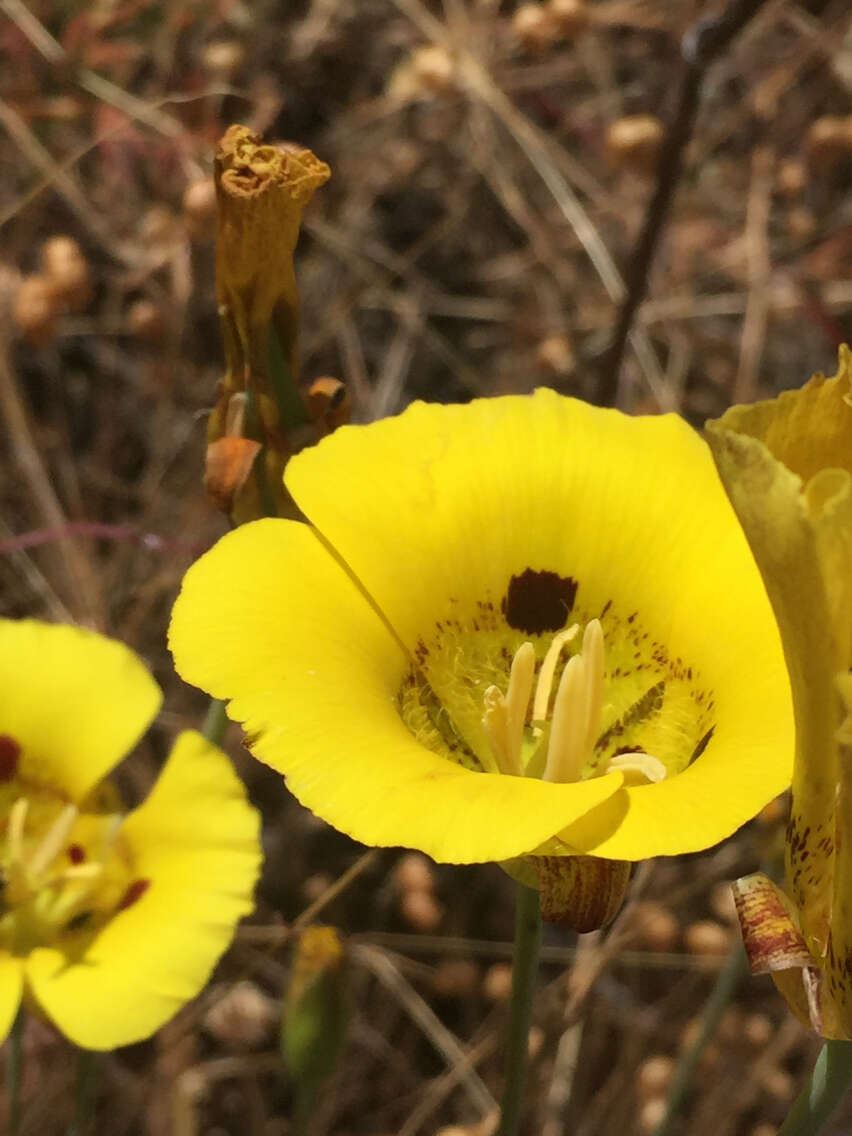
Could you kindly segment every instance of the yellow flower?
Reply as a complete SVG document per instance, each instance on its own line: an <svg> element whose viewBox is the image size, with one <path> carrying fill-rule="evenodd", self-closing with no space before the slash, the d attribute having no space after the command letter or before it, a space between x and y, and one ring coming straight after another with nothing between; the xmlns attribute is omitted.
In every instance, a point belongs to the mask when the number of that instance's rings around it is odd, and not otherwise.
<svg viewBox="0 0 852 1136"><path fill-rule="evenodd" d="M313 526L271 518L235 529L189 570L173 614L171 644L180 674L229 702L229 714L244 725L252 752L282 772L302 804L366 844L417 847L440 861L464 863L585 853L618 861L703 849L731 833L788 783L792 761L792 718L780 640L756 567L715 473L707 446L676 416L634 419L543 390L456 406L415 404L399 417L364 427L344 427L288 464L286 485Z"/></svg>
<svg viewBox="0 0 852 1136"><path fill-rule="evenodd" d="M23 998L41 1010L72 1042L89 1049L108 1049L148 1037L201 989L230 940L237 920L252 909L252 891L259 867L258 819L226 757L194 731L181 733L156 785L141 806L125 816L118 794L105 775L139 739L160 705L161 692L139 659L122 644L80 628L0 619L0 870L0 1041L7 1035Z"/></svg>
<svg viewBox="0 0 852 1136"><path fill-rule="evenodd" d="M733 406L719 421L708 424L708 436L725 486L751 545L779 623L791 679L796 721L796 752L791 819L787 837L787 898L763 875L739 881L739 905L753 970L771 970L794 1011L826 1037L852 1039L852 736L849 714L852 709L852 550L852 352L843 347L836 377L815 376L802 388L750 406Z"/></svg>

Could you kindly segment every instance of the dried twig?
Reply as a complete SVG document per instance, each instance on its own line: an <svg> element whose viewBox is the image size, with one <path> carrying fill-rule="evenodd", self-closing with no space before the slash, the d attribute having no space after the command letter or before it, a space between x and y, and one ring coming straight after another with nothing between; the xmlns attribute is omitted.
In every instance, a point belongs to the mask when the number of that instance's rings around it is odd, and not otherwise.
<svg viewBox="0 0 852 1136"><path fill-rule="evenodd" d="M733 39L758 12L767 0L736 0L719 16L701 20L688 31L682 42L682 53L685 64L675 115L666 135L660 157L655 191L647 208L642 228L625 275L627 291L622 303L611 345L603 361L597 399L603 405L615 405L618 401L620 372L626 344L632 328L635 314L646 292L651 265L667 220L682 170L684 154L692 134L701 98L703 82L708 69L726 49Z"/></svg>

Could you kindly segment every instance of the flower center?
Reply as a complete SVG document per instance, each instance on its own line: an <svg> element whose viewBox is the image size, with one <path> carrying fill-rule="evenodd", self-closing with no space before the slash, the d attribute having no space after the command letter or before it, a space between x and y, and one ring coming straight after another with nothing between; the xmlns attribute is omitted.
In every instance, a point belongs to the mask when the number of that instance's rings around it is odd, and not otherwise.
<svg viewBox="0 0 852 1136"><path fill-rule="evenodd" d="M120 835L122 813L86 811L45 789L20 782L4 786L6 799L11 802L6 811L5 841L0 841L0 946L14 954L25 954L38 946L59 946L66 950L89 938L116 910L120 910L138 882L133 880L131 860Z"/></svg>
<svg viewBox="0 0 852 1136"><path fill-rule="evenodd" d="M555 673L564 646L576 637L580 626L576 623L555 635L542 662L533 694L537 653L532 642L526 641L515 651L505 695L496 684L488 687L484 693L482 721L498 771L512 775L538 774L547 781L572 782L580 780L600 735L605 682L605 640L600 620L594 618L586 624L581 648L565 665L550 709ZM651 754L638 750L615 755L594 769L594 776L619 768L634 783L661 781L666 775L666 766ZM528 731L532 745L525 761L524 749Z"/></svg>

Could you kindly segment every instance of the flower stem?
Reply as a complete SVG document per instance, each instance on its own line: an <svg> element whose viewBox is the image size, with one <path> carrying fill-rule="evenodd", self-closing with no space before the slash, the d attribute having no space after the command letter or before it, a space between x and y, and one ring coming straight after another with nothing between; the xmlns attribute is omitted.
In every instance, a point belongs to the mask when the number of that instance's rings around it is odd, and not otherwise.
<svg viewBox="0 0 852 1136"><path fill-rule="evenodd" d="M94 1079L96 1054L91 1051L80 1049L77 1055L77 1064L74 1097L75 1103L74 1120L67 1136L88 1136L91 1126L94 1101Z"/></svg>
<svg viewBox="0 0 852 1136"><path fill-rule="evenodd" d="M216 745L220 744L224 737L228 721L225 709L226 704L224 700L211 698L202 727L202 734L207 740Z"/></svg>
<svg viewBox="0 0 852 1136"><path fill-rule="evenodd" d="M516 898L516 916L512 987L505 1065L505 1080L501 1104L501 1118L497 1136L516 1136L521 1115L528 1060L528 1039L533 996L541 937L541 917L538 891L518 883Z"/></svg>
<svg viewBox="0 0 852 1136"><path fill-rule="evenodd" d="M817 1059L808 1084L798 1096L779 1131L777 1136L815 1136L834 1111L852 1084L852 1042L826 1040Z"/></svg>
<svg viewBox="0 0 852 1136"><path fill-rule="evenodd" d="M25 1022L25 1012L22 1006L18 1012L12 1027L9 1038L9 1046L7 1066L7 1088L9 1136L18 1136L21 1120L21 1086L23 1055L23 1037Z"/></svg>

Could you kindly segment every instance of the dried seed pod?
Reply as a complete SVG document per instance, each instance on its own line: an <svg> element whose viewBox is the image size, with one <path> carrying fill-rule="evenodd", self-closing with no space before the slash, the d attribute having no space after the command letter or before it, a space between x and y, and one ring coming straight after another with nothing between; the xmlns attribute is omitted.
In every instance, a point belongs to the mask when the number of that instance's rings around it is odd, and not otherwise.
<svg viewBox="0 0 852 1136"><path fill-rule="evenodd" d="M242 65L245 59L245 47L237 40L214 40L205 46L202 53L202 63L206 71L213 77L225 80L232 78Z"/></svg>
<svg viewBox="0 0 852 1136"><path fill-rule="evenodd" d="M212 177L202 177L192 181L186 187L182 200L183 214L190 234L195 240L212 239L215 233L216 211L216 194L215 183Z"/></svg>
<svg viewBox="0 0 852 1136"><path fill-rule="evenodd" d="M743 1023L742 1032L747 1043L757 1049L763 1049L768 1043L773 1035L774 1029L772 1022L766 1015L758 1013L747 1015Z"/></svg>
<svg viewBox="0 0 852 1136"><path fill-rule="evenodd" d="M805 141L805 149L808 165L812 174L817 176L830 175L841 162L852 154L852 116L844 116L825 115L812 122L808 130Z"/></svg>
<svg viewBox="0 0 852 1136"><path fill-rule="evenodd" d="M204 1017L204 1026L219 1042L234 1049L242 1050L251 1049L264 1043L271 1035L280 1013L277 1003L265 994L254 984L243 979L214 1002Z"/></svg>
<svg viewBox="0 0 852 1136"><path fill-rule="evenodd" d="M405 922L421 933L428 933L434 931L439 925L443 917L444 911L442 906L431 893L420 890L405 892L400 901L400 912Z"/></svg>
<svg viewBox="0 0 852 1136"><path fill-rule="evenodd" d="M636 1091L640 1098L646 1100L656 1097L664 1096L671 1082L676 1064L672 1057L661 1054L656 1054L643 1061L638 1068L636 1074Z"/></svg>
<svg viewBox="0 0 852 1136"><path fill-rule="evenodd" d="M508 1001L512 987L512 966L507 963L495 963L487 970L483 983L483 993L488 1000L496 1003Z"/></svg>
<svg viewBox="0 0 852 1136"><path fill-rule="evenodd" d="M74 311L83 309L91 298L92 290L91 274L89 265L77 241L66 235L58 235L48 239L42 246L40 254L43 278L48 281L58 303L64 308Z"/></svg>
<svg viewBox="0 0 852 1136"><path fill-rule="evenodd" d="M51 283L45 277L38 275L31 275L22 280L12 302L12 320L19 334L29 342L35 345L43 345L54 337L58 305Z"/></svg>
<svg viewBox="0 0 852 1136"><path fill-rule="evenodd" d="M684 942L688 952L697 955L723 955L727 953L730 947L732 937L731 930L712 920L701 920L693 923L686 927L684 934Z"/></svg>
<svg viewBox="0 0 852 1136"><path fill-rule="evenodd" d="M154 344L160 343L165 335L166 327L166 322L161 308L151 300L142 298L133 302L126 311L126 325L129 333L143 341Z"/></svg>
<svg viewBox="0 0 852 1136"><path fill-rule="evenodd" d="M442 997L457 998L468 996L475 992L479 985L480 973L479 968L473 960L461 958L457 959L446 959L438 965L433 975L432 984L434 992Z"/></svg>
<svg viewBox="0 0 852 1136"><path fill-rule="evenodd" d="M404 893L415 891L431 893L434 889L434 868L432 862L425 856L416 852L409 852L400 857L393 870L393 880L397 888Z"/></svg>
<svg viewBox="0 0 852 1136"><path fill-rule="evenodd" d="M649 114L638 114L624 117L612 123L607 130L606 140L607 150L613 164L638 174L649 175L655 172L664 135L663 125L657 117Z"/></svg>
<svg viewBox="0 0 852 1136"><path fill-rule="evenodd" d="M641 1107L638 1120L640 1130L644 1133L654 1133L662 1121L666 1111L666 1102L664 1098L658 1096L646 1100Z"/></svg>
<svg viewBox="0 0 852 1136"><path fill-rule="evenodd" d="M548 9L556 25L560 37L567 38L573 38L585 30L589 19L589 13L585 0L549 0Z"/></svg>
<svg viewBox="0 0 852 1136"><path fill-rule="evenodd" d="M417 48L412 52L410 61L412 74L421 90L442 94L454 89L455 85L455 66L451 54L441 45L426 45Z"/></svg>
<svg viewBox="0 0 852 1136"><path fill-rule="evenodd" d="M672 950L678 941L680 933L680 924L670 909L657 901L646 900L636 904L633 910L633 926L636 936L637 944L640 948L652 951L666 952Z"/></svg>
<svg viewBox="0 0 852 1136"><path fill-rule="evenodd" d="M554 375L564 377L573 374L576 368L576 358L570 338L563 333L554 333L547 336L538 344L535 354L536 363L540 368L549 372Z"/></svg>
<svg viewBox="0 0 852 1136"><path fill-rule="evenodd" d="M530 2L521 4L515 12L511 23L513 34L525 50L533 52L541 52L552 46L558 37L559 27L557 20L552 12L542 4Z"/></svg>

